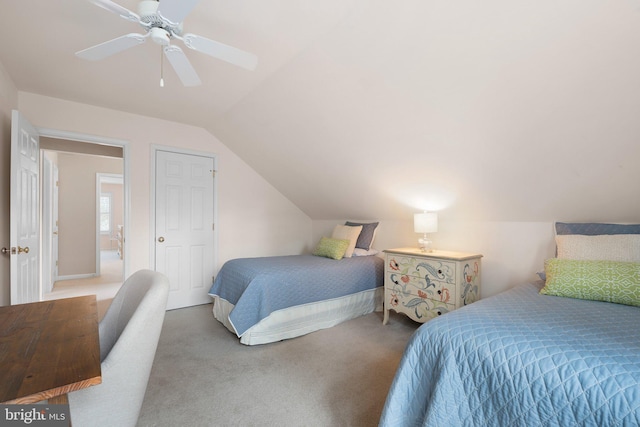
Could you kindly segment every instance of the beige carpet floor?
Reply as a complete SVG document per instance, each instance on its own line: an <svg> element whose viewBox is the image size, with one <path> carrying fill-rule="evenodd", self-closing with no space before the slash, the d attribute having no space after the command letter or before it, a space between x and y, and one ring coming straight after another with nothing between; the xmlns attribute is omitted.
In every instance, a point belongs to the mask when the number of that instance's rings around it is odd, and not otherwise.
<svg viewBox="0 0 640 427"><path fill-rule="evenodd" d="M167 312L138 425L143 426L377 426L385 399L406 343L419 325L402 316L391 313L390 323L382 326L382 313L372 313L327 329L289 340L257 346L246 346L239 343L238 338L213 318L210 304Z"/></svg>

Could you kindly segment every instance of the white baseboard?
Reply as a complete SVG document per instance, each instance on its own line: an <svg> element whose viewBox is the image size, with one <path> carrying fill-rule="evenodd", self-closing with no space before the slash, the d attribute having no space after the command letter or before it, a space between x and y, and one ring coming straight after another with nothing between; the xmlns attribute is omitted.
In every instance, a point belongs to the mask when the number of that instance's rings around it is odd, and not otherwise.
<svg viewBox="0 0 640 427"><path fill-rule="evenodd" d="M98 274L94 273L91 273L87 274L70 275L64 276L58 276L55 281L71 280L82 279L93 278L99 276Z"/></svg>

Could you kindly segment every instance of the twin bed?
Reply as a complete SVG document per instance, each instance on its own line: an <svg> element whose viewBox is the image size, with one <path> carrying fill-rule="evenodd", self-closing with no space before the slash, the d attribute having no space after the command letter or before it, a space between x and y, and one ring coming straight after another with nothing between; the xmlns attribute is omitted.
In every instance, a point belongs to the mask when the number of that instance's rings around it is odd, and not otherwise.
<svg viewBox="0 0 640 427"><path fill-rule="evenodd" d="M542 280L520 286L429 321L419 328L408 344L389 392L380 422L380 426L471 426L475 425L516 426L640 426L640 252L640 225L622 226L608 224L580 224L557 223L558 257L547 261Z"/></svg>
<svg viewBox="0 0 640 427"><path fill-rule="evenodd" d="M214 299L213 310L214 317L239 337L241 343L248 345L263 344L296 337L318 330L331 327L343 322L372 312L382 310L384 262L371 248L378 223L359 223L347 222L344 226L340 225L335 227L331 238L323 238L312 255L299 255L272 257L233 259L225 263L216 278L208 294Z"/></svg>
<svg viewBox="0 0 640 427"><path fill-rule="evenodd" d="M228 261L220 271L210 292L214 299L213 312L216 318L239 337L241 343L250 345L267 343L295 337L333 326L344 321L378 310L382 309L383 260L376 256L351 257L337 260L311 255L238 259Z"/></svg>
<svg viewBox="0 0 640 427"><path fill-rule="evenodd" d="M384 426L612 426L634 426L640 424L640 308L618 304L542 295L538 293L543 284L539 282L521 286L447 314L428 322L417 331L408 344L388 396L380 423Z"/></svg>

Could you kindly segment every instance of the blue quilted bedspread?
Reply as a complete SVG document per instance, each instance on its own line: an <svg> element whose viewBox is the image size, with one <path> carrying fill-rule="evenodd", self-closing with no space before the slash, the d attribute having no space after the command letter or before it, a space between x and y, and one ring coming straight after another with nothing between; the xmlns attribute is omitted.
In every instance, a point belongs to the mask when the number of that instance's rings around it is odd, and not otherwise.
<svg viewBox="0 0 640 427"><path fill-rule="evenodd" d="M376 256L367 256L347 258L336 260L310 255L233 259L223 265L208 294L219 297L235 305L229 316L239 338L248 329L273 312L282 309L298 305L336 298L383 286L384 268L384 261Z"/></svg>
<svg viewBox="0 0 640 427"><path fill-rule="evenodd" d="M385 403L380 426L640 426L640 308L610 303L540 295L541 282L521 286L447 314L420 326L408 344Z"/></svg>

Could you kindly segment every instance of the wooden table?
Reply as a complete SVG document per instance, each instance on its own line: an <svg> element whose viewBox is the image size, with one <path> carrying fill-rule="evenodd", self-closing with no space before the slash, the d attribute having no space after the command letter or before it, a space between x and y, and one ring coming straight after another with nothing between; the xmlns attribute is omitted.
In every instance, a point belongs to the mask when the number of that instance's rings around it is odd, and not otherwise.
<svg viewBox="0 0 640 427"><path fill-rule="evenodd" d="M49 403L67 403L67 393L101 383L100 346L99 342L97 306L95 295L0 307L0 402L6 404L27 404L49 399Z"/></svg>

